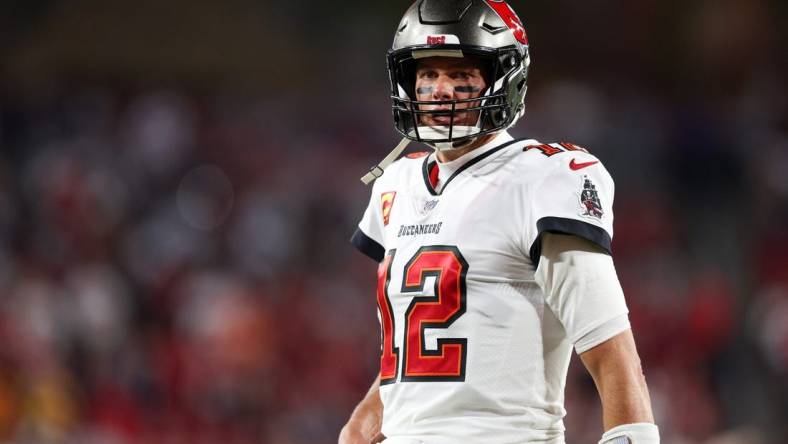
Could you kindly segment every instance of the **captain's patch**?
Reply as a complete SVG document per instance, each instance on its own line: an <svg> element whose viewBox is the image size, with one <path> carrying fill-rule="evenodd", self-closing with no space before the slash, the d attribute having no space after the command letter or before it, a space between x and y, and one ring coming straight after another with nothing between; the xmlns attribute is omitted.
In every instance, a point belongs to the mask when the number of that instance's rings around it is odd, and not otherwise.
<svg viewBox="0 0 788 444"><path fill-rule="evenodd" d="M389 223L390 215L394 202L396 196L396 192L388 192L382 193L381 198L381 208L384 226L387 226Z"/></svg>

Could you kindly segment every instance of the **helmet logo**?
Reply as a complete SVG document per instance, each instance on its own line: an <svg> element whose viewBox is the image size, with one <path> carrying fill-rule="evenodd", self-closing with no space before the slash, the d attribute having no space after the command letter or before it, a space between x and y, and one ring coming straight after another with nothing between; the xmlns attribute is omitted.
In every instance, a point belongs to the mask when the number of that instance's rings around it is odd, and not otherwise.
<svg viewBox="0 0 788 444"><path fill-rule="evenodd" d="M520 19L511 7L504 0L486 0L487 4L496 11L499 16L512 31L515 38L521 43L528 46L528 38L524 27Z"/></svg>

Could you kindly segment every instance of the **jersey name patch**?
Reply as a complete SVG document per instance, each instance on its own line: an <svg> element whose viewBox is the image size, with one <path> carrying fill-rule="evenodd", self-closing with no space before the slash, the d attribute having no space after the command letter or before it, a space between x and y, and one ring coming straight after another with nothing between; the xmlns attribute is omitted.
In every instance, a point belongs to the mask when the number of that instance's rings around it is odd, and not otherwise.
<svg viewBox="0 0 788 444"><path fill-rule="evenodd" d="M439 234L442 226L443 222L437 222L439 223L429 224L407 225L401 225L398 233L397 237L410 236L415 236L427 234Z"/></svg>
<svg viewBox="0 0 788 444"><path fill-rule="evenodd" d="M390 215L394 202L396 196L396 192L386 192L381 194L381 209L383 220L384 226L387 226L389 223Z"/></svg>

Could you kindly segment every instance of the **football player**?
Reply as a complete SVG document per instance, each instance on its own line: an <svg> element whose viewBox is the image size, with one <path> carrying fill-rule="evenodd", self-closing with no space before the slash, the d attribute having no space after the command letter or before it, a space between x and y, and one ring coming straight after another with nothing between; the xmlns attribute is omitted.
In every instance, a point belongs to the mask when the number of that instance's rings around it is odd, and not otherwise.
<svg viewBox="0 0 788 444"><path fill-rule="evenodd" d="M435 444L478 443L564 443L564 386L573 347L594 379L602 402L604 431L600 444L658 444L659 432L653 420L648 391L632 335L624 296L611 258L613 181L599 160L578 145L513 139L506 131L523 115L530 56L524 25L506 2L498 0L419 0L408 9L399 25L388 58L395 126L405 141L364 179L374 182L371 199L351 242L379 264L377 294L381 332L380 373L340 433L339 443ZM410 140L433 147L430 153L406 156L390 163Z"/></svg>

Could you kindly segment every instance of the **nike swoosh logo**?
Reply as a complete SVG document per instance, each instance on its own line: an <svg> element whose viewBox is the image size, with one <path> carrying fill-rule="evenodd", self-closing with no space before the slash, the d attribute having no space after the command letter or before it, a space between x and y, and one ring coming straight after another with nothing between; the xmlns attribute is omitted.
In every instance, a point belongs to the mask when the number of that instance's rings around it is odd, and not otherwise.
<svg viewBox="0 0 788 444"><path fill-rule="evenodd" d="M569 166L571 170L576 171L593 165L598 163L600 161L594 161L581 163L577 163L576 164L575 159L572 159L569 165Z"/></svg>

